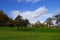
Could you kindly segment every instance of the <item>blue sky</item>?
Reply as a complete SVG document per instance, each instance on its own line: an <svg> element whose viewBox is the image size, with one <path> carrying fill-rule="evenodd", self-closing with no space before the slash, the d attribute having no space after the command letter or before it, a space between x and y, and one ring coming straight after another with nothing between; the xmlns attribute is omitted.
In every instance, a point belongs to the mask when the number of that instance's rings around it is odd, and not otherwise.
<svg viewBox="0 0 60 40"><path fill-rule="evenodd" d="M46 20L46 18L53 16L55 13L54 14L55 11L60 9L60 0L0 0L0 11L2 9L9 17L14 19L17 15L21 15L25 20L25 18L29 19L29 21L33 23L34 22L38 21L38 20L42 22Z"/></svg>

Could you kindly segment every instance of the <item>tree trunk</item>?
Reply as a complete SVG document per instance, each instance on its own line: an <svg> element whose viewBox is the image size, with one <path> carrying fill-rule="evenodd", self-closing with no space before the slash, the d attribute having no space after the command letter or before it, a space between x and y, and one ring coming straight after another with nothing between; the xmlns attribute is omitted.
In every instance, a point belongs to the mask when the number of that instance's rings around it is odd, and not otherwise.
<svg viewBox="0 0 60 40"><path fill-rule="evenodd" d="M48 25L48 29L50 27L49 23Z"/></svg>
<svg viewBox="0 0 60 40"><path fill-rule="evenodd" d="M18 30L20 28L17 26L14 27Z"/></svg>

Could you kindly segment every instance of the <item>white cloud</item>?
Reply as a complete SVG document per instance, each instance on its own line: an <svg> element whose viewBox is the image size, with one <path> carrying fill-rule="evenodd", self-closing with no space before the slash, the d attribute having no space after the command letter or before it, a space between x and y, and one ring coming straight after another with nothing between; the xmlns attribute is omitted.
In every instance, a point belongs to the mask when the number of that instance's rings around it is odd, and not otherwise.
<svg viewBox="0 0 60 40"><path fill-rule="evenodd" d="M41 16L40 15L40 20L42 24L48 17L51 17L55 14L47 13L45 14Z"/></svg>
<svg viewBox="0 0 60 40"><path fill-rule="evenodd" d="M45 14L47 10L46 7L39 7L39 8L33 11L26 11L22 12L20 11L14 10L10 12L12 14L13 18L18 17L16 16L20 15L25 19L29 19L30 22L34 22L40 19L37 18L39 17L44 14Z"/></svg>
<svg viewBox="0 0 60 40"><path fill-rule="evenodd" d="M28 2L34 3L36 3L42 0L10 0L13 1L19 2L23 2L30 3Z"/></svg>
<svg viewBox="0 0 60 40"><path fill-rule="evenodd" d="M55 11L54 10L54 14L60 14L60 8Z"/></svg>
<svg viewBox="0 0 60 40"><path fill-rule="evenodd" d="M52 12L54 13L47 13L41 16L40 18L41 20L40 20L42 24L48 17L53 17L55 15L60 14L60 8L54 11ZM43 18L45 20L42 20Z"/></svg>
<svg viewBox="0 0 60 40"><path fill-rule="evenodd" d="M51 17L55 14L49 13L46 14L41 16L46 17Z"/></svg>
<svg viewBox="0 0 60 40"><path fill-rule="evenodd" d="M20 16L21 12L16 10L14 10L10 12L14 20L19 14Z"/></svg>
<svg viewBox="0 0 60 40"><path fill-rule="evenodd" d="M45 7L41 7L39 8L34 11L27 11L22 13L23 17L24 16L27 18L31 19L32 18L36 18L44 14L47 10ZM26 17L27 15L29 17Z"/></svg>

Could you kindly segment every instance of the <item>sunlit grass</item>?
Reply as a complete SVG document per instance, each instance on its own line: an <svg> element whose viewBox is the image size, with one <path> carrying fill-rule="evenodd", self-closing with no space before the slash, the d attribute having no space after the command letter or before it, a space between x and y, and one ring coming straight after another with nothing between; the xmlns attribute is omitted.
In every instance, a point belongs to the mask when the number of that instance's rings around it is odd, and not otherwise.
<svg viewBox="0 0 60 40"><path fill-rule="evenodd" d="M27 28L23 29L25 28L20 28L19 30L15 30L17 29L13 27L0 27L0 40L60 40L60 30L50 29L38 28ZM29 31L28 32L28 30L29 30ZM50 32L49 33L49 31L50 31Z"/></svg>

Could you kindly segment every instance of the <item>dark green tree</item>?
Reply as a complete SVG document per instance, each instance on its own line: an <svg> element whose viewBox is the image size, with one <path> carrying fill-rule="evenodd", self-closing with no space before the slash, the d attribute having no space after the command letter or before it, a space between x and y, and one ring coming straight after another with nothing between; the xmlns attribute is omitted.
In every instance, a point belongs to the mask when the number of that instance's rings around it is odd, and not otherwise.
<svg viewBox="0 0 60 40"><path fill-rule="evenodd" d="M14 21L13 25L14 23L14 27L15 25L18 30L19 28L19 27L23 26L21 25L22 23L22 18L19 14Z"/></svg>
<svg viewBox="0 0 60 40"><path fill-rule="evenodd" d="M28 19L25 19L24 21L24 25L25 27L29 25L30 23Z"/></svg>
<svg viewBox="0 0 60 40"><path fill-rule="evenodd" d="M14 27L13 22L15 21L13 19L9 19L8 23L7 21L7 26Z"/></svg>
<svg viewBox="0 0 60 40"><path fill-rule="evenodd" d="M60 21L60 14L58 14L54 16L54 17L56 21L56 23L57 25Z"/></svg>
<svg viewBox="0 0 60 40"><path fill-rule="evenodd" d="M54 23L52 22L53 18L49 18L51 17L47 18L47 20L45 20L45 22L48 26L49 28L50 26L51 25Z"/></svg>
<svg viewBox="0 0 60 40"><path fill-rule="evenodd" d="M6 26L8 21L9 21L9 17L1 10L0 11L0 26Z"/></svg>

